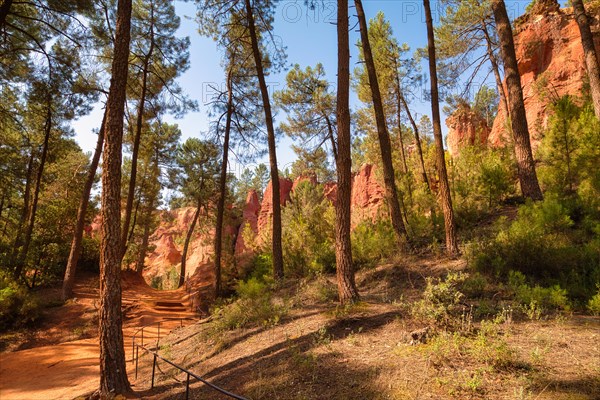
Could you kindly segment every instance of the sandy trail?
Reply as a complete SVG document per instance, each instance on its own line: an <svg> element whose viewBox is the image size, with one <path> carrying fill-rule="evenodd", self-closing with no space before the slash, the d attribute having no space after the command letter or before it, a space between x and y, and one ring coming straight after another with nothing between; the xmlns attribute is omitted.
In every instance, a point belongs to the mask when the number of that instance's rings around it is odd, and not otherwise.
<svg viewBox="0 0 600 400"><path fill-rule="evenodd" d="M97 338L93 338L40 347L8 353L0 354L0 400L35 400L72 399L95 390L99 384L99 350ZM123 331L128 373L131 381L131 347L133 334L142 326L168 318L196 318L198 314L192 313L187 293L183 290L165 291L157 291L147 286L141 278L125 275L123 281L123 307L125 311ZM94 307L98 292L88 280L77 284L75 291L77 297L83 301L87 300L90 307ZM180 319L161 323L161 337L170 330L180 325ZM145 344L149 340L155 340L157 333L157 326L144 328ZM182 324L190 324L188 320Z"/></svg>

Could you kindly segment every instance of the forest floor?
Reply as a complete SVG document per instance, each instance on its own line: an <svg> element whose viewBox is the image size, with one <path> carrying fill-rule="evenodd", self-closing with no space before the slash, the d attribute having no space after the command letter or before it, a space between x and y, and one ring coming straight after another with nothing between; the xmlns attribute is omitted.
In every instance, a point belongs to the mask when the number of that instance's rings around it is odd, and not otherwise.
<svg viewBox="0 0 600 400"><path fill-rule="evenodd" d="M412 315L411 306L422 298L427 279L466 269L464 260L411 257L357 273L357 282L362 298L360 303L349 307L336 306L334 276L301 283L291 281L277 290L274 301L287 310L283 316L259 327L229 330L219 327L219 318L179 327L177 322L163 329L172 329L170 335L160 340L159 353L219 386L250 399L416 399L457 399L600 400L600 319L578 314L558 314L535 319L513 317L509 311L503 319L486 318L464 319L472 328L458 332L433 327L422 340L412 341L412 334L428 327L427 322ZM50 308L35 333L17 335L0 355L0 399L71 399L91 393L98 387L97 296L98 276L84 276L76 286L77 299L63 306ZM156 371L156 388L150 389L152 357L141 354L137 381L131 361L131 337L138 327L164 318L192 316L185 290L156 292L133 275L123 279L124 326L125 346L129 378L138 397L148 399L183 399L185 376L160 361ZM190 398L224 399L202 384L192 380ZM466 298L467 303L478 301Z"/></svg>
<svg viewBox="0 0 600 400"><path fill-rule="evenodd" d="M45 310L35 329L23 330L3 335L0 358L0 400L31 400L72 399L97 389L99 376L98 315L98 276L88 274L79 277L75 287L75 298L61 306L56 305ZM179 319L161 323L162 335L182 323L180 318L197 318L197 314L192 312L187 293L183 289L171 291L158 291L151 288L140 278L125 272L123 279L124 340L127 360L131 360L131 349L132 337L139 327L168 318ZM45 290L41 295L48 304L60 304L60 288ZM145 329L146 340L153 340L158 334L157 325ZM190 320L185 320L183 324L189 324Z"/></svg>
<svg viewBox="0 0 600 400"><path fill-rule="evenodd" d="M340 399L459 399L600 400L600 318L567 313L531 319L506 309L501 319L492 315L464 320L469 328L450 330L433 327L422 340L413 341L411 334L427 327L427 323L411 314L412 303L421 300L427 277L441 276L449 271L463 271L466 267L464 260L454 260L411 257L391 264L359 272L356 277L363 301L351 307L338 307L334 300L322 301L323 284L289 285L279 290L277 301L288 306L288 313L280 319L260 327L229 330L218 327L218 320L176 329L161 344L159 353L229 391L251 399ZM180 399L185 393L185 375L160 362L156 390L144 392L144 398L161 399ZM190 398L215 399L224 398L198 382L191 384ZM152 358L146 356L140 360L141 376L147 378L151 373ZM334 277L330 276L326 284L335 292ZM473 304L476 300L466 298L465 302Z"/></svg>

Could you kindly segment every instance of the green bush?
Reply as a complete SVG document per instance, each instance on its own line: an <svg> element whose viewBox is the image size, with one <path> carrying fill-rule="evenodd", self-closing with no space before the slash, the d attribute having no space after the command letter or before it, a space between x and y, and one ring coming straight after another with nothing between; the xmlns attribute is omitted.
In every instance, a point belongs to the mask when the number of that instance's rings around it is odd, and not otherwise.
<svg viewBox="0 0 600 400"><path fill-rule="evenodd" d="M38 299L27 290L27 288L17 283L7 273L0 273L0 331L22 326L34 321L40 316L40 305Z"/></svg>
<svg viewBox="0 0 600 400"><path fill-rule="evenodd" d="M484 295L486 288L488 284L487 279L484 275L477 272L469 275L467 279L466 278L461 287L461 291L468 297L481 297Z"/></svg>
<svg viewBox="0 0 600 400"><path fill-rule="evenodd" d="M515 186L511 168L511 153L507 148L491 149L478 146L469 146L461 150L460 154L451 160L449 167L451 182L451 187L457 215L458 222L463 224L473 222L481 216L482 211L486 211L497 206L508 196L513 194Z"/></svg>
<svg viewBox="0 0 600 400"><path fill-rule="evenodd" d="M314 185L308 181L303 181L295 189L288 204L282 211L283 236L282 241L285 271L287 276L295 276L299 277L322 272L331 272L335 270L334 225L335 215L333 207L328 199L323 196L323 188L319 185Z"/></svg>
<svg viewBox="0 0 600 400"><path fill-rule="evenodd" d="M358 268L363 267L372 267L392 256L397 248L396 240L391 223L387 220L379 220L376 222L364 221L357 225L351 235L353 261Z"/></svg>
<svg viewBox="0 0 600 400"><path fill-rule="evenodd" d="M241 281L237 284L236 291L239 297L228 304L217 306L213 311L213 315L219 316L215 325L217 331L229 330L257 326L269 326L277 324L282 317L286 315L286 306L275 303L272 297L271 287L266 283L257 278L250 278L247 282Z"/></svg>
<svg viewBox="0 0 600 400"><path fill-rule="evenodd" d="M324 275L317 275L315 276L301 281L298 288L297 298L300 302L307 301L313 303L327 303L335 301L338 299L338 293L336 285L332 284Z"/></svg>
<svg viewBox="0 0 600 400"><path fill-rule="evenodd" d="M468 274L459 272L457 273L449 272L445 279L426 277L426 287L424 291L422 300L414 304L412 312L415 316L427 319L434 323L443 327L454 327L462 322L462 315L464 308L461 303L465 295L459 290L468 278Z"/></svg>
<svg viewBox="0 0 600 400"><path fill-rule="evenodd" d="M596 316L600 315L600 285L598 285L598 290L596 294L589 300L587 304L587 308L592 314Z"/></svg>
<svg viewBox="0 0 600 400"><path fill-rule="evenodd" d="M554 285L550 287L543 287L536 285L532 287L527 283L527 279L525 275L517 271L510 271L509 276L508 285L514 295L517 302L528 309L529 311L533 311L537 309L541 312L546 312L552 310L557 310L568 311L570 307L567 297L567 291L563 289L558 285Z"/></svg>
<svg viewBox="0 0 600 400"><path fill-rule="evenodd" d="M574 219L582 220L589 226L593 226L593 220L578 218L573 216L578 207L549 193L542 202L529 202L519 208L517 218L511 222L504 219L499 220L496 228L498 232L494 238L473 244L468 251L470 260L476 270L508 280L510 271L518 271L545 286L551 286L559 284L566 289L570 297L580 302L585 302L594 292L596 283L600 281L600 244L595 233L595 228L588 228L581 223L576 226Z"/></svg>

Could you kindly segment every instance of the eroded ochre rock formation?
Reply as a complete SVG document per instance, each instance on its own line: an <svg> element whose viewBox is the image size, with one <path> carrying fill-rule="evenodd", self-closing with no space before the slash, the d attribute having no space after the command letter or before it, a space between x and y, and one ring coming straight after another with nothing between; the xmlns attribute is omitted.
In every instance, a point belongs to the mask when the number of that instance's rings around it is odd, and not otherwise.
<svg viewBox="0 0 600 400"><path fill-rule="evenodd" d="M270 220L273 214L272 191L272 184L270 180L264 193L258 217L258 231L261 232L266 226L270 224ZM280 194L280 203L283 207L290 198L290 194L293 184L291 180L283 178L279 178Z"/></svg>
<svg viewBox="0 0 600 400"><path fill-rule="evenodd" d="M480 145L485 147L491 130L486 121L480 114L474 111L467 105L463 105L450 116L446 120L446 124L449 130L447 138L448 150L451 156L457 156L461 149L467 146Z"/></svg>
<svg viewBox="0 0 600 400"><path fill-rule="evenodd" d="M571 8L559 9L555 0L536 1L536 5L529 12L514 22L515 48L522 85L527 118L533 149L537 147L544 129L547 125L550 114L548 108L552 101L565 95L580 97L587 79L580 33ZM481 122L477 119L471 121L467 118L451 118L446 121L449 128L447 142L452 154L457 154L461 147L477 140L483 140L483 131L479 130ZM491 146L500 147L510 142L506 111L501 101L499 109L488 136L485 141ZM592 31L596 41L596 48L600 50L600 16L597 8L588 7Z"/></svg>
<svg viewBox="0 0 600 400"><path fill-rule="evenodd" d="M164 276L171 268L179 268L184 239L192 220L195 208L188 207L162 213L160 225L150 237L150 251L146 257L144 275L149 282L154 276ZM254 246L269 237L270 221L272 216L271 187L270 182L266 189L261 204L257 193L253 190L248 193L242 212L242 217L238 224L225 226L225 236L233 244L235 258L241 266L252 257ZM376 174L377 168L367 164L362 166L354 176L351 202L353 227L365 220L374 220L386 212L384 197L384 190ZM189 276L206 273L211 270L209 266L213 253L214 228L211 224L213 220L206 217L206 213L202 210L200 219L191 240L187 258L186 269ZM280 188L282 206L289 202L294 188L305 181L317 184L316 177L298 177L294 182L287 179L280 179ZM334 203L338 187L334 182L323 183L324 196ZM253 243L245 243L245 236L249 236Z"/></svg>

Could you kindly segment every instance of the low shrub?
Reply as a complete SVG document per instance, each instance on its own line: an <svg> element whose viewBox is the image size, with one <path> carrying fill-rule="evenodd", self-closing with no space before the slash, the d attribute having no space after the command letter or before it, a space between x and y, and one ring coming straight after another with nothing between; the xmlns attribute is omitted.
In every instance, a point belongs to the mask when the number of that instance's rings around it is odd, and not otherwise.
<svg viewBox="0 0 600 400"><path fill-rule="evenodd" d="M554 285L550 287L542 287L538 285L532 286L527 284L525 275L517 271L511 271L509 275L509 287L513 293L517 302L533 313L538 307L540 312L547 312L553 310L557 310L568 311L570 307L567 295L567 291L563 289L558 285Z"/></svg>
<svg viewBox="0 0 600 400"><path fill-rule="evenodd" d="M303 181L295 189L291 196L290 202L282 209L282 219L283 233L282 242L285 272L287 276L295 276L299 277L326 272L333 272L335 268L335 252L334 227L335 213L331 202L323 196L323 186L315 185L308 181Z"/></svg>
<svg viewBox="0 0 600 400"><path fill-rule="evenodd" d="M459 290L468 277L468 274L459 272L455 273L450 272L445 279L426 277L426 287L423 294L423 299L415 303L412 311L415 316L426 319L437 325L444 327L456 327L462 325L465 308L461 303L465 295Z"/></svg>
<svg viewBox="0 0 600 400"><path fill-rule="evenodd" d="M337 287L332 283L323 275L318 275L313 278L308 279L301 282L298 288L298 292L297 297L300 302L304 302L305 301L315 303L327 303L335 301L338 299L338 294Z"/></svg>
<svg viewBox="0 0 600 400"><path fill-rule="evenodd" d="M255 277L237 283L236 291L239 297L229 303L214 308L212 314L218 316L215 326L218 331L230 330L258 326L269 326L276 325L279 321L286 313L286 305L276 304L272 296L271 289L268 284Z"/></svg>
<svg viewBox="0 0 600 400"><path fill-rule="evenodd" d="M483 275L477 272L471 274L466 278L461 286L461 291L468 297L475 298L479 298L483 296L488 285L487 278Z"/></svg>
<svg viewBox="0 0 600 400"><path fill-rule="evenodd" d="M503 218L499 220L496 227L497 233L495 237L469 245L468 258L475 270L496 276L507 282L511 271L518 271L541 286L552 287L560 283L570 298L581 304L585 304L595 291L595 284L600 281L600 243L595 239L594 224L578 215L581 211L575 202L568 202L552 195L547 195L543 201L535 203L527 203L519 208L517 218L511 222ZM581 220L580 224L576 225L574 220Z"/></svg>
<svg viewBox="0 0 600 400"><path fill-rule="evenodd" d="M36 296L29 292L27 288L14 281L8 274L0 273L0 331L19 327L35 321L40 316L41 306Z"/></svg>
<svg viewBox="0 0 600 400"><path fill-rule="evenodd" d="M587 304L587 308L592 314L596 316L600 315L600 285L598 285L598 290L596 294L589 300Z"/></svg>
<svg viewBox="0 0 600 400"><path fill-rule="evenodd" d="M358 268L369 268L373 267L384 260L392 256L397 248L396 239L391 223L386 220L379 220L376 222L364 221L357 225L353 231L351 237L353 261Z"/></svg>

